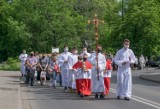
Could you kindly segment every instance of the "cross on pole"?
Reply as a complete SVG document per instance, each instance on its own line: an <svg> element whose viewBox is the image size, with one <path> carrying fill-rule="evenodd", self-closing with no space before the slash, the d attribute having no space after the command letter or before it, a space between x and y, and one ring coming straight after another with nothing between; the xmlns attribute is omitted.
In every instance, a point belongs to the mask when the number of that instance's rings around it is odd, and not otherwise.
<svg viewBox="0 0 160 109"><path fill-rule="evenodd" d="M98 26L100 23L104 23L104 21L103 20L99 20L97 17L97 13L96 15L95 13L94 18L93 20L88 20L89 25L90 23L94 24L95 35L96 45L96 54L97 68L97 78L99 82L99 75L98 62L98 47L97 49L99 36L98 31Z"/></svg>

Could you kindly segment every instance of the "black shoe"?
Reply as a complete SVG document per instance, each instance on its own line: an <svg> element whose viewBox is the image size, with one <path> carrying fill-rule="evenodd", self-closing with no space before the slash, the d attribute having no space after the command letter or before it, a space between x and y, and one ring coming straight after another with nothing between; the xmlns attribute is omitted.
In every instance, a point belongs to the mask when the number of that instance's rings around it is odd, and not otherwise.
<svg viewBox="0 0 160 109"><path fill-rule="evenodd" d="M117 96L117 99L120 99L120 96Z"/></svg>
<svg viewBox="0 0 160 109"><path fill-rule="evenodd" d="M130 101L130 98L129 97L125 97L124 100Z"/></svg>
<svg viewBox="0 0 160 109"><path fill-rule="evenodd" d="M104 99L104 95L102 93L100 96L100 99Z"/></svg>
<svg viewBox="0 0 160 109"><path fill-rule="evenodd" d="M67 90L67 87L64 87L64 90Z"/></svg>
<svg viewBox="0 0 160 109"><path fill-rule="evenodd" d="M34 84L32 80L30 84L32 85L30 86L34 86Z"/></svg>
<svg viewBox="0 0 160 109"><path fill-rule="evenodd" d="M96 100L98 98L98 94L96 92L95 96Z"/></svg>
<svg viewBox="0 0 160 109"><path fill-rule="evenodd" d="M82 94L80 94L80 97L83 98L85 96Z"/></svg>
<svg viewBox="0 0 160 109"><path fill-rule="evenodd" d="M80 95L80 92L78 92L78 95Z"/></svg>

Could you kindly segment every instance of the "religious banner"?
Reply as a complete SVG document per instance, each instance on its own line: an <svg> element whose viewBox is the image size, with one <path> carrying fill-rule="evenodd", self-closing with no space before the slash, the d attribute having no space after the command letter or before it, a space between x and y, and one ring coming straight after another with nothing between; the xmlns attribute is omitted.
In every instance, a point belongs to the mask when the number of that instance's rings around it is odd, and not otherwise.
<svg viewBox="0 0 160 109"><path fill-rule="evenodd" d="M52 48L52 53L59 53L59 48Z"/></svg>

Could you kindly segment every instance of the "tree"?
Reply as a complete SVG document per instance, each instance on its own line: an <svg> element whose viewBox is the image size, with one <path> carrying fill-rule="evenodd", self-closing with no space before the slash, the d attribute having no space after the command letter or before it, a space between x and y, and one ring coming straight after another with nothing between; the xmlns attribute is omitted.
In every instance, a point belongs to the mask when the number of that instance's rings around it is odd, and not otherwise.
<svg viewBox="0 0 160 109"><path fill-rule="evenodd" d="M160 45L159 47L160 41L160 20L159 7L160 5L154 0L147 0L142 2L137 0L133 0L129 2L127 12L126 10L125 20L124 20L122 28L124 28L124 35L131 39L133 46L132 47L135 52L136 50L136 54L138 55L143 54L146 56L156 55L160 55Z"/></svg>
<svg viewBox="0 0 160 109"><path fill-rule="evenodd" d="M115 1L115 3L112 2L113 4L109 11L106 10L106 21L109 25L110 30L110 34L107 40L108 40L110 45L107 45L114 51L116 51L116 49L120 48L124 39L127 38L131 40L131 47L134 51L136 55L144 54L146 56L151 56L155 55L156 56L160 55L160 45L159 47L160 41L160 35L159 37L160 32L159 30L160 24L160 20L159 8L160 4L154 0L138 1L140 0L130 0L124 4L125 9L123 18L122 20L122 16L119 14L118 13L121 9L121 1L118 5Z"/></svg>
<svg viewBox="0 0 160 109"><path fill-rule="evenodd" d="M0 17L1 15L0 24L0 36L1 34L0 41L0 50L1 54L0 56L0 60L5 60L9 57L15 57L17 56L17 52L21 52L23 48L27 48L27 45L28 39L30 35L28 32L26 27L24 23L23 22L19 22L14 19L13 19L12 15L13 16L15 10L12 6L12 5L7 2L3 1L1 1L0 4Z"/></svg>
<svg viewBox="0 0 160 109"><path fill-rule="evenodd" d="M5 60L9 57L16 57L20 53L22 49L27 49L27 51L34 51L50 53L51 51L51 47L58 47L63 48L64 45L68 45L70 47L76 46L80 48L85 45L89 44L89 48L94 48L95 43L95 39L94 26L87 24L87 21L93 19L94 14L97 13L98 14L98 18L104 20L105 24L99 26L99 33L100 37L99 42L103 47L103 50L108 53L116 53L116 51L122 47L122 43L125 38L131 39L131 47L134 51L136 55L144 54L146 56L156 56L160 55L160 18L160 12L159 8L160 4L159 0L147 0L143 1L137 0L125 0L124 5L124 15L120 14L122 10L122 5L121 1L117 0L52 0L11 0L8 2L5 0L1 0L0 5L0 60Z"/></svg>

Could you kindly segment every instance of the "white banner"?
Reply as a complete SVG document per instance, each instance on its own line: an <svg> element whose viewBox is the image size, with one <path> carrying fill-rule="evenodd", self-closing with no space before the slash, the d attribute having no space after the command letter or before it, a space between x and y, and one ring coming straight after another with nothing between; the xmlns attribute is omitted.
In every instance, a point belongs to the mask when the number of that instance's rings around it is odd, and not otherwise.
<svg viewBox="0 0 160 109"><path fill-rule="evenodd" d="M59 53L59 48L52 48L52 53Z"/></svg>

